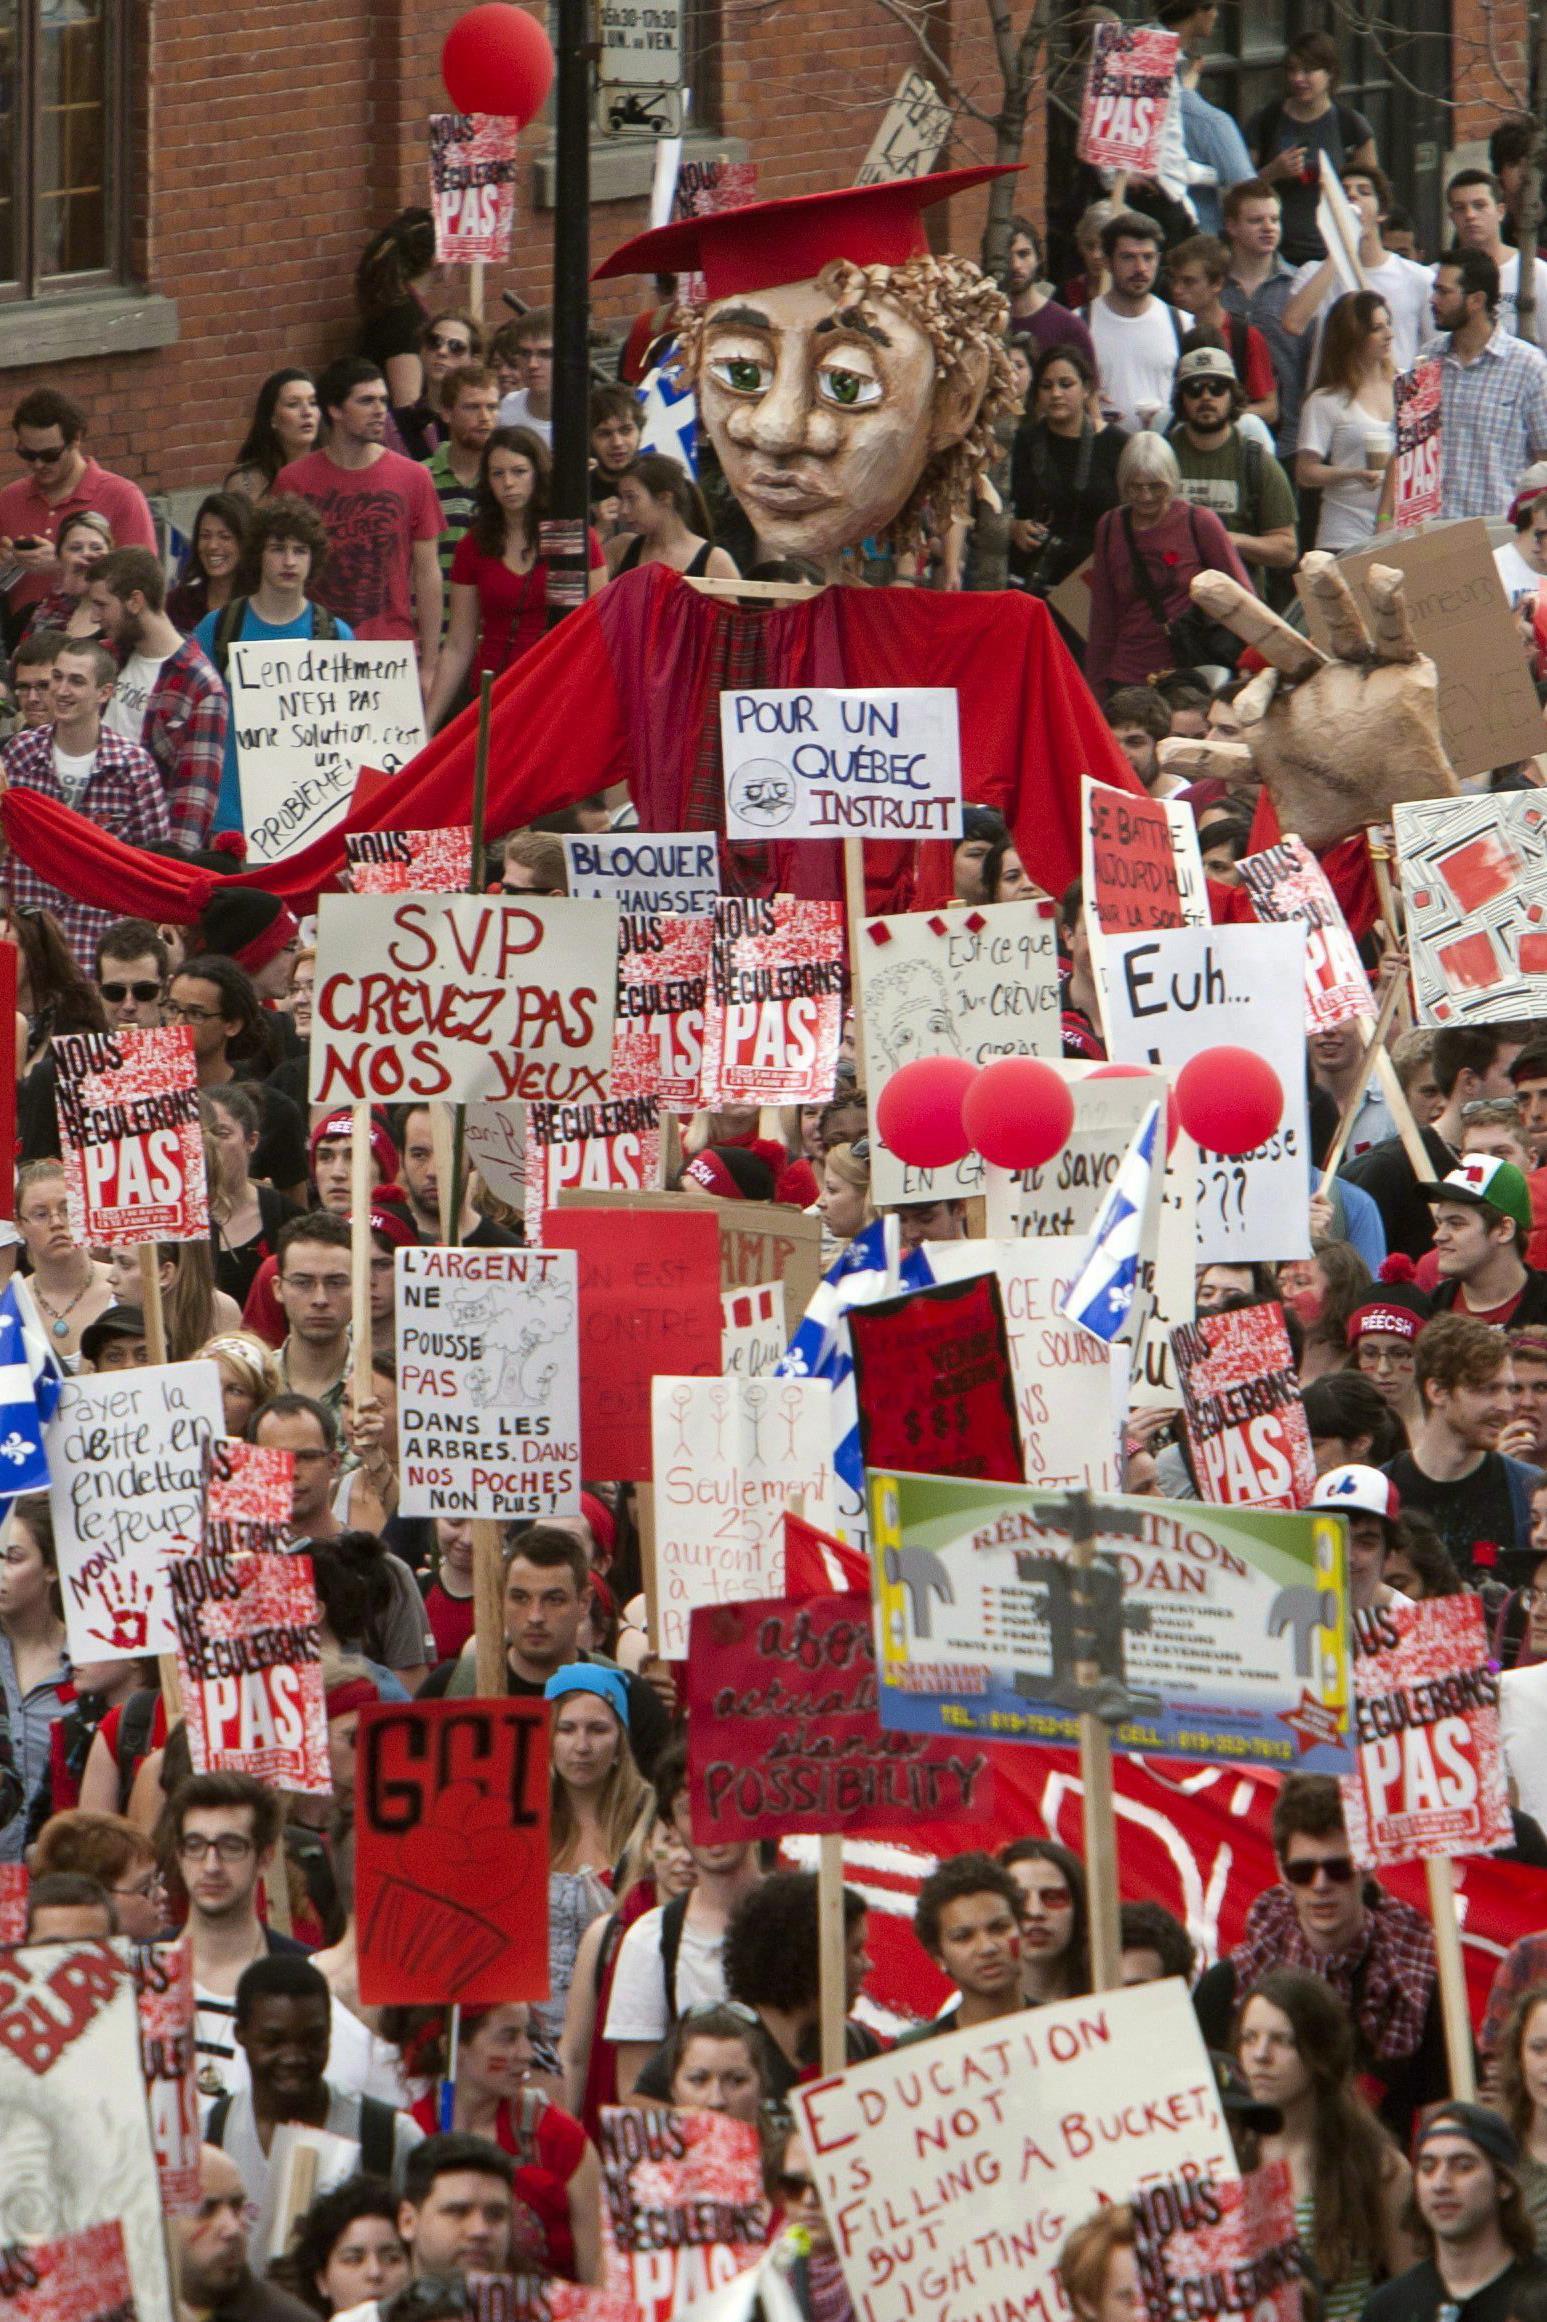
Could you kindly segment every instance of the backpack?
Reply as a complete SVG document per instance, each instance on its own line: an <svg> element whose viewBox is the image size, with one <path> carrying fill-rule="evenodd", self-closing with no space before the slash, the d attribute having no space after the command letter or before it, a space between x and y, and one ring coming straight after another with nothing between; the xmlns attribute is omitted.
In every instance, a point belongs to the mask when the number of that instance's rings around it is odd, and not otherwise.
<svg viewBox="0 0 1547 2322"><path fill-rule="evenodd" d="M1236 439L1241 455L1242 504L1239 511L1239 529L1256 536L1262 533L1262 497L1264 478L1264 448L1258 439L1238 434ZM1167 433L1166 441L1172 441L1179 434L1181 423L1177 422ZM1182 497L1186 496L1185 477Z"/></svg>
<svg viewBox="0 0 1547 2322"><path fill-rule="evenodd" d="M122 1709L116 1739L115 1756L120 1792L120 1812L126 1811L128 1799L136 1771L151 1751L155 1713L161 1698L156 1689L143 1689L132 1693Z"/></svg>
<svg viewBox="0 0 1547 2322"><path fill-rule="evenodd" d="M1157 293L1157 302L1163 305L1170 320L1179 356L1185 333L1181 311L1168 301L1159 298ZM1077 310L1088 330L1092 328L1092 318L1095 301L1090 301Z"/></svg>
<svg viewBox="0 0 1547 2322"><path fill-rule="evenodd" d="M394 2173L396 2112L394 2107L382 2100L366 2095L361 2098L360 2135L361 2173L390 2181ZM218 2147L222 2145L223 2133L233 2100L228 2090L215 2100L203 2133L205 2142Z"/></svg>
<svg viewBox="0 0 1547 2322"><path fill-rule="evenodd" d="M1259 167L1275 153L1277 136L1284 112L1282 100L1274 100L1264 107L1257 121L1258 153L1253 156ZM1339 136L1343 147L1340 163L1346 163L1349 155L1364 139L1368 133L1367 127L1349 107L1334 101ZM1295 127L1309 127L1309 124L1294 124Z"/></svg>
<svg viewBox="0 0 1547 2322"><path fill-rule="evenodd" d="M241 627L250 598L235 595L220 612L208 655L224 680L228 677L229 645L239 640ZM312 641L332 641L338 638L338 625L333 615L320 603L308 600L312 604Z"/></svg>
<svg viewBox="0 0 1547 2322"><path fill-rule="evenodd" d="M668 1901L662 1908L660 1952L668 2014L670 2020L675 2021L678 2013L676 1991L676 1973L687 1909L691 1890Z"/></svg>

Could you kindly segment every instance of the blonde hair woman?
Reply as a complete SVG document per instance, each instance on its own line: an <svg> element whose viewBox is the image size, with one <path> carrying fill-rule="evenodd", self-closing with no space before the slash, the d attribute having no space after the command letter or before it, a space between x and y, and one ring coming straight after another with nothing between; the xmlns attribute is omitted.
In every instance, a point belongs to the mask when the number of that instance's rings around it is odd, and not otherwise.
<svg viewBox="0 0 1547 2322"><path fill-rule="evenodd" d="M843 1248L877 1216L870 1192L869 1141L863 1138L853 1143L839 1143L829 1148L823 1161L817 1206L823 1219L822 1261L824 1268L832 1263Z"/></svg>
<svg viewBox="0 0 1547 2322"><path fill-rule="evenodd" d="M225 1430L229 1437L243 1436L253 1414L262 1404L283 1390L283 1379L275 1351L253 1333L235 1329L208 1339L196 1349L196 1359L214 1360L220 1375L224 1407Z"/></svg>
<svg viewBox="0 0 1547 2322"><path fill-rule="evenodd" d="M78 1369L80 1340L83 1330L116 1302L107 1272L75 1237L71 1228L63 1164L55 1159L26 1162L17 1175L15 1220L31 1270L18 1291L32 1306L39 1331L63 1369L72 1373Z"/></svg>

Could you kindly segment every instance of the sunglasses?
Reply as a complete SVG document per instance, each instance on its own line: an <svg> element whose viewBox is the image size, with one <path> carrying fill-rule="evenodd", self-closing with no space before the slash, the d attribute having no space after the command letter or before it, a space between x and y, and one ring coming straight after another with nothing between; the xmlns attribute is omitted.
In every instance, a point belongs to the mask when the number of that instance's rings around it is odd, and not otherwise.
<svg viewBox="0 0 1547 2322"><path fill-rule="evenodd" d="M28 449L18 445L16 449L17 457L26 464L50 464L62 458L69 449L68 445L62 444L57 447L38 449Z"/></svg>
<svg viewBox="0 0 1547 2322"><path fill-rule="evenodd" d="M1286 1883L1295 1888L1308 1888L1314 1884L1318 1873L1323 1873L1331 1884L1341 1886L1349 1883L1357 1876L1356 1867L1348 1855L1339 1856L1281 1864L1281 1871Z"/></svg>
<svg viewBox="0 0 1547 2322"><path fill-rule="evenodd" d="M1180 392L1183 399L1204 395L1228 395L1231 383L1221 378L1202 378L1185 382L1181 385Z"/></svg>
<svg viewBox="0 0 1547 2322"><path fill-rule="evenodd" d="M157 980L129 982L104 982L98 985L101 996L109 1002L120 1004L130 997L142 1004L152 1002L160 996L163 987Z"/></svg>
<svg viewBox="0 0 1547 2322"><path fill-rule="evenodd" d="M457 338L449 338L439 333L430 333L426 343L431 350L453 354L470 355L472 351L470 342Z"/></svg>

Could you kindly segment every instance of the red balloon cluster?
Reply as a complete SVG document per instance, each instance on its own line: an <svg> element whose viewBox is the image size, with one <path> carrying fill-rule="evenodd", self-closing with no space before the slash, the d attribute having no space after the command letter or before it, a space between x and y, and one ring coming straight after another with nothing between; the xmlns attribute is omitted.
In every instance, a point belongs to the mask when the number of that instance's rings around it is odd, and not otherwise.
<svg viewBox="0 0 1547 2322"><path fill-rule="evenodd" d="M1263 1145L1278 1127L1284 1113L1284 1089L1274 1068L1253 1050L1221 1044L1201 1051L1177 1072L1174 1088L1176 1110L1182 1126L1199 1145L1222 1155L1237 1157Z"/></svg>
<svg viewBox="0 0 1547 2322"><path fill-rule="evenodd" d="M442 51L442 78L457 111L509 116L523 127L541 113L553 81L556 61L547 32L538 18L507 0L486 0L457 19L446 36Z"/></svg>

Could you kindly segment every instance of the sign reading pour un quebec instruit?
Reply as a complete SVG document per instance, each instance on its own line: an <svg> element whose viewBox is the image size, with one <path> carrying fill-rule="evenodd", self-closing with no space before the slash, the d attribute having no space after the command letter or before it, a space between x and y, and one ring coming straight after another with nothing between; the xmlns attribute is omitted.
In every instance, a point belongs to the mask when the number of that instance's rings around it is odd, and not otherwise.
<svg viewBox="0 0 1547 2322"><path fill-rule="evenodd" d="M961 824L961 771L957 695L949 688L853 689L722 690L720 704L727 836L756 840L842 837L946 837L959 835Z"/></svg>

